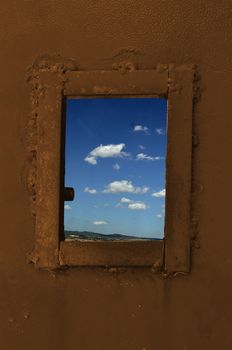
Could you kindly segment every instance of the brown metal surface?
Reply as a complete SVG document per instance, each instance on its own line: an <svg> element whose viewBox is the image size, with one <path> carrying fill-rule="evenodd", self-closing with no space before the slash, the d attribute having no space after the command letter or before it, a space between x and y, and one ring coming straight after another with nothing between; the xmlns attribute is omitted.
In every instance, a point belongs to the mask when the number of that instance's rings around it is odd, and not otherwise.
<svg viewBox="0 0 232 350"><path fill-rule="evenodd" d="M32 259L38 267L48 268L52 269L59 266L58 253L59 246L60 216L60 173L61 151L61 134L62 112L62 99L61 90L57 88L58 76L56 72L44 72L40 74L39 81L41 87L41 91L38 96L37 125L37 165L36 188L36 208L35 237L35 247L32 255Z"/></svg>
<svg viewBox="0 0 232 350"><path fill-rule="evenodd" d="M190 222L191 194L192 150L192 124L193 102L193 87L194 67L190 65L188 66L170 67L169 72L168 112L168 120L166 174L166 193L165 238L165 270L171 272L179 271L182 272L189 272L190 268L190 239L191 241Z"/></svg>
<svg viewBox="0 0 232 350"><path fill-rule="evenodd" d="M0 12L1 92L0 114L1 118L0 135L0 155L1 165L0 188L0 228L1 232L0 257L0 350L220 350L232 350L232 307L231 298L232 292L231 177L232 122L231 113L232 87L232 0L201 1L121 0L35 1L1 0ZM88 70L111 70L116 63L120 68L122 62L133 62L140 70L152 70L159 62L179 64L190 62L196 63L200 70L199 86L202 91L201 101L194 105L193 134L198 146L193 147L191 234L191 274L165 278L153 273L150 268L103 269L99 268L69 268L52 272L34 268L26 259L27 253L32 251L35 241L35 220L31 210L31 197L35 198L36 148L38 95L42 93L40 83L35 82L33 91L25 82L26 70L32 65L34 80L45 70L53 71L73 69ZM50 215L44 210L44 220ZM44 109L50 103L45 101Z"/></svg>
<svg viewBox="0 0 232 350"><path fill-rule="evenodd" d="M122 241L118 242L114 241L83 241L61 242L60 247L60 259L61 265L74 266L154 266L157 268L161 268L163 264L163 252L164 244L163 240L158 240L156 241Z"/></svg>
<svg viewBox="0 0 232 350"><path fill-rule="evenodd" d="M122 73L119 71L85 71L67 72L67 82L63 93L68 96L100 96L127 95L125 94L134 95L142 95L153 94L157 96L162 96L167 94L167 87L168 73L167 68L160 71L154 70L135 70L130 72Z"/></svg>

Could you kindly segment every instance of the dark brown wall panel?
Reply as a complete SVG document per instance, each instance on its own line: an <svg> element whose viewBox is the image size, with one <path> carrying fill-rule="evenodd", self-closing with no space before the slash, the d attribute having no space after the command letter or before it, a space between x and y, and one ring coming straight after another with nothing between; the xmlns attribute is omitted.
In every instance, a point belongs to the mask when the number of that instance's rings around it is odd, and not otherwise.
<svg viewBox="0 0 232 350"><path fill-rule="evenodd" d="M0 343L3 350L71 350L75 349L88 350L157 350L204 350L230 350L232 346L231 325L232 321L231 236L231 175L230 152L232 145L231 131L232 127L231 108L232 74L231 1L179 1L91 0L69 1L2 1L0 7L0 102L0 157L1 165L0 188L0 223L1 233L0 256ZM37 66L30 68L38 56L48 54L51 70L58 63L78 65L81 69L92 70L131 67L132 63L141 69L153 69L158 63L175 64L196 64L199 70L198 85L201 97L195 105L193 127L194 136L191 219L192 236L191 274L168 277L159 275L147 268L125 269L72 268L58 272L41 271L28 263L27 255L33 250L34 238L34 221L31 211L31 195L33 191L28 182L29 163L34 161L28 155L28 145L31 138L27 123L33 114L33 96L30 97L31 88L26 81L27 69L36 73Z"/></svg>

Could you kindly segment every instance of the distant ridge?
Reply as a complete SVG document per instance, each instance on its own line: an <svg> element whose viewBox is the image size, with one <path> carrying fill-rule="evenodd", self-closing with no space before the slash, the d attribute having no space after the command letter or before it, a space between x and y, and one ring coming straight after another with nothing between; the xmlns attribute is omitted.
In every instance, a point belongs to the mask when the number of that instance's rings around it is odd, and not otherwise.
<svg viewBox="0 0 232 350"><path fill-rule="evenodd" d="M94 232L84 231L64 231L66 241L67 240L95 240L93 241L100 240L115 240L119 241L126 240L158 240L155 238L148 238L132 236L125 235L119 234L103 234Z"/></svg>

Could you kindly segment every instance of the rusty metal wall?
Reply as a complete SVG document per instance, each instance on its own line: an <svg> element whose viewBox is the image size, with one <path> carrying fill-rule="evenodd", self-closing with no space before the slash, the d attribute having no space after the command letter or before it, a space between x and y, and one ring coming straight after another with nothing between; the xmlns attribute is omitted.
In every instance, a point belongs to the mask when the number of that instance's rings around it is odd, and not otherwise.
<svg viewBox="0 0 232 350"><path fill-rule="evenodd" d="M231 174L232 120L231 116L232 82L232 4L230 0L214 1L147 0L141 1L132 0L26 1L1 0L0 9L0 122L0 160L1 164L0 187L0 230L1 234L0 253L0 348L8 350L78 350L196 350L217 349L230 350L232 346L232 305L231 301L232 287L231 271L232 267L231 246ZM165 278L146 269L108 270L93 268L68 269L58 273L36 270L26 257L33 250L34 236L34 221L30 211L30 201L27 186L28 163L26 129L31 113L30 88L26 81L27 72L38 56L44 54L55 55L74 60L81 69L109 69L125 62L129 65L133 61L140 69L150 69L159 64L180 64L193 63L198 66L201 98L196 107L194 125L196 145L194 151L192 218L193 241L191 274L172 278Z"/></svg>

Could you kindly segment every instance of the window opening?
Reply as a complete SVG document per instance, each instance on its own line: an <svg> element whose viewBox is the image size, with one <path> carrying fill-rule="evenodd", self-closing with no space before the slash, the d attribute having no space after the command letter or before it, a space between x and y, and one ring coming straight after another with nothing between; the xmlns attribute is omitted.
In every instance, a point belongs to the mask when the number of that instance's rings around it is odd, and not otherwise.
<svg viewBox="0 0 232 350"><path fill-rule="evenodd" d="M66 104L65 167L65 186L67 197L73 201L64 201L64 234L66 241L79 240L151 240L162 239L164 235L165 197L166 151L166 125L167 101L163 98L67 98Z"/></svg>
<svg viewBox="0 0 232 350"><path fill-rule="evenodd" d="M159 65L153 70L134 70L124 74L118 70L84 71L67 71L62 76L57 68L50 71L43 68L32 79L36 105L33 101L33 112L31 141L36 150L36 157L31 170L30 186L33 190L33 206L35 214L35 245L29 259L38 267L49 269L55 269L62 266L153 266L159 271L163 269L169 272L190 272L191 224L192 146L193 100L197 86L195 65ZM115 103L119 101L126 103L128 96L130 103L142 103L144 98L146 102L163 100L165 108L167 100L168 113L167 134L162 135L162 126L151 126L141 113L138 116L139 120L134 120L139 110L138 104L127 116L131 116L130 126L131 138L116 140L112 138L96 140L92 145L93 138L89 137L88 150L81 146L76 149L75 155L84 150L81 164L89 167L88 175L94 180L99 179L93 171L102 167L100 179L104 176L106 181L101 184L83 184L77 176L74 183L69 180L68 167L64 175L65 151L65 105L69 106L74 98L80 103L105 101ZM125 232L125 225L118 231L95 232L100 233L106 238L107 234L115 233L124 236L120 239L83 239L64 238L67 230L68 216L74 213L73 207L75 203L81 203L81 196L86 195L88 199L98 198L97 194L109 200L112 195L115 201L113 208L119 212L118 223L123 224L123 213L134 213L134 228L129 232ZM163 186L154 182L152 186L148 181L140 182L133 178L119 177L117 181L125 180L124 185L130 186L129 192L117 194L112 192L112 182L114 187L116 178L107 179L108 174L104 167L114 161L109 168L119 175L124 168L124 162L138 167L131 172L133 176L143 176L137 171L140 164L144 170L147 166L158 164L160 160L151 161L145 157L161 157L154 145L150 154L147 149L136 151L129 145L136 137L143 136L155 140L154 127L159 135L167 139L167 155L163 162L163 178L167 182ZM145 232L145 224L141 225L138 218L151 210L151 206L146 198L164 202L164 194L165 186L165 227L157 236L153 236L155 231L153 227L151 232ZM92 132L94 136L104 135L108 137L106 122L112 119L105 106L100 114L106 117L106 121L97 118L97 122ZM99 156L100 145L117 145L113 158ZM110 228L111 217L90 217L97 227ZM119 121L126 121L126 117L118 110L116 123L111 122L110 126L117 136L122 136L123 127L117 131ZM75 161L76 174L80 175L81 165ZM150 205L149 210L141 209L144 205L140 202ZM153 224L156 215L162 214L158 211L153 213ZM80 141L82 136L77 134L74 139ZM139 141L136 146L147 146ZM90 113L93 120L98 114ZM145 135L149 130L153 129L151 135ZM94 208L88 211L92 214L96 213ZM163 232L165 232L165 239L160 239ZM155 179L155 173L147 172ZM140 209L134 209L139 203ZM92 193L95 188L99 193ZM155 120L156 114L151 112ZM126 208L119 207L122 203ZM88 124L86 131L90 132ZM139 232L139 226L144 229ZM80 113L76 114L77 121ZM166 112L164 120L166 124ZM126 152L117 157L122 152Z"/></svg>

